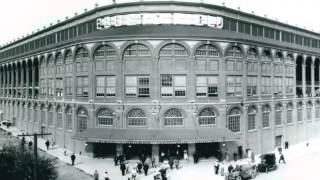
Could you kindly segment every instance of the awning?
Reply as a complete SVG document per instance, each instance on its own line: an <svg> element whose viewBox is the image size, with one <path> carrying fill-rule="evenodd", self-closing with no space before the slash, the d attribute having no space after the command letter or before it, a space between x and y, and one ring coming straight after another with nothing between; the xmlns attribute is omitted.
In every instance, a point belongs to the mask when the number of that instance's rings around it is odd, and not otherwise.
<svg viewBox="0 0 320 180"><path fill-rule="evenodd" d="M225 128L205 127L206 128L186 129L179 129L175 128L165 129L118 129L96 128L91 128L87 129L82 132L78 133L74 138L79 140L83 140L87 142L108 143L134 144L181 144L202 143L219 142L234 141L238 139L238 137L236 134Z"/></svg>

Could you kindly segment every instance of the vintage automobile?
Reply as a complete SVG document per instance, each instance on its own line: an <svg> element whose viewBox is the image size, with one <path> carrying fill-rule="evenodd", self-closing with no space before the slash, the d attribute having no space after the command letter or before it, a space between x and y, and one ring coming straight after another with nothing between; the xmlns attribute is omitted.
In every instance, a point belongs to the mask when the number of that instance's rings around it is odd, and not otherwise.
<svg viewBox="0 0 320 180"><path fill-rule="evenodd" d="M253 164L243 164L238 168L236 168L231 171L232 172L228 174L226 179L229 180L237 180L254 179L257 175L257 166Z"/></svg>
<svg viewBox="0 0 320 180"><path fill-rule="evenodd" d="M263 154L259 157L261 158L261 163L258 164L258 171L261 172L268 172L272 170L275 170L277 167L276 162L276 158L275 153L266 153L268 154Z"/></svg>

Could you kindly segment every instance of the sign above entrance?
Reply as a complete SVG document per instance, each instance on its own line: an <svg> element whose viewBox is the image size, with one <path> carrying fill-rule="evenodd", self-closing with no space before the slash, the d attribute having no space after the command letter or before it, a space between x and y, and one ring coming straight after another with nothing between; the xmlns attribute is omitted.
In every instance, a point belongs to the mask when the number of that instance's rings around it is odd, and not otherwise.
<svg viewBox="0 0 320 180"><path fill-rule="evenodd" d="M198 14L176 13L136 13L134 14L128 14L102 17L97 19L97 29L106 29L110 27L128 26L139 25L158 25L163 24L184 25L207 26L214 28L222 29L223 25L223 18L221 17L208 15Z"/></svg>

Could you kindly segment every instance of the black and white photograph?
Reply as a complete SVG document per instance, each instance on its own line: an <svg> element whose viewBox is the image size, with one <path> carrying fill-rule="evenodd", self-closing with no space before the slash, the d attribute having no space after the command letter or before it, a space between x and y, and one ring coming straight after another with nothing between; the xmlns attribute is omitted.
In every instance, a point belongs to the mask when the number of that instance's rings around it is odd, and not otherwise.
<svg viewBox="0 0 320 180"><path fill-rule="evenodd" d="M320 24L318 20L320 3L314 0L282 0L127 0L3 0L0 5L0 180L244 180L248 179L265 180L317 180L320 157Z"/></svg>

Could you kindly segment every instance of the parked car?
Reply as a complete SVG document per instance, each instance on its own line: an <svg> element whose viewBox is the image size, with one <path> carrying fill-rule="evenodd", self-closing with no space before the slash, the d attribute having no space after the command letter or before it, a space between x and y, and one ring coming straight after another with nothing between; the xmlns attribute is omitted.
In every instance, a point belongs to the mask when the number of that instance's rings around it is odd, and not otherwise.
<svg viewBox="0 0 320 180"><path fill-rule="evenodd" d="M239 169L233 169L231 173L229 174L227 179L230 180L237 180L254 179L257 175L257 166L253 164L242 164Z"/></svg>
<svg viewBox="0 0 320 180"><path fill-rule="evenodd" d="M261 172L268 172L272 170L275 170L277 167L276 162L276 158L275 153L266 153L268 154L263 154L260 156L261 160L261 162L262 163L258 164L258 171Z"/></svg>
<svg viewBox="0 0 320 180"><path fill-rule="evenodd" d="M12 122L7 120L3 120L3 122L2 120L0 124L3 126L5 126L10 125L8 126L12 125Z"/></svg>

